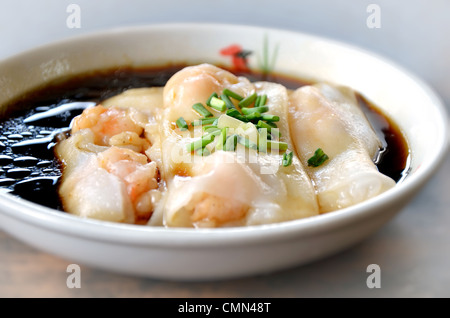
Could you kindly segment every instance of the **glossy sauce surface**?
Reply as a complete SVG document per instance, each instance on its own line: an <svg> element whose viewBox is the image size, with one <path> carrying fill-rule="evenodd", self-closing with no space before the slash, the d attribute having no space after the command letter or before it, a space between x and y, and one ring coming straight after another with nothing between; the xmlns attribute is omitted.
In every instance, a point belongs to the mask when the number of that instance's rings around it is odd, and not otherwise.
<svg viewBox="0 0 450 318"><path fill-rule="evenodd" d="M55 209L63 210L57 192L62 166L54 156L53 148L60 133L71 133L69 128L72 118L80 114L85 108L131 88L158 86L164 86L171 76L187 65L172 65L156 68L124 68L100 71L65 79L26 94L6 107L0 120L0 190ZM409 150L406 141L398 127L377 108L360 95L358 95L359 103L382 141L384 149L380 153L377 163L378 169L398 182L404 178L408 171ZM252 81L268 81L280 83L291 90L310 83L301 80L279 75L266 75L259 73L239 73L235 75L245 76Z"/></svg>

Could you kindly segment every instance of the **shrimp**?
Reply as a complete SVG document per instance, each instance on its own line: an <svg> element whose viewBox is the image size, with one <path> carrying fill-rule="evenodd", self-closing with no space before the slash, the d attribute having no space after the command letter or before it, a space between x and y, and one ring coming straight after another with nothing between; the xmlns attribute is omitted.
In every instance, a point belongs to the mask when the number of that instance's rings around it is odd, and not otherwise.
<svg viewBox="0 0 450 318"><path fill-rule="evenodd" d="M98 154L98 158L99 166L120 179L125 185L129 197L136 213L135 214L138 220L149 220L153 207L152 190L158 189L158 172L155 162L148 162L148 158L144 155L129 149L112 146L107 150Z"/></svg>
<svg viewBox="0 0 450 318"><path fill-rule="evenodd" d="M97 105L97 106L84 110L82 114L74 119L72 125L72 134L82 129L90 129L94 134L94 143L103 146L108 146L111 137L123 132L134 132L139 136L143 133L144 128L133 121L131 117L128 115L127 110L112 107L110 108L106 108L101 105Z"/></svg>
<svg viewBox="0 0 450 318"><path fill-rule="evenodd" d="M194 207L191 216L192 223L197 226L203 227L207 224L210 226L218 227L225 224L230 224L234 222L242 221L250 207L250 206L244 203L215 195L206 193L202 193Z"/></svg>
<svg viewBox="0 0 450 318"><path fill-rule="evenodd" d="M148 116L136 110L113 107L109 108L100 105L87 109L72 122L72 136L57 145L56 152L58 156L65 165L60 193L65 209L71 213L86 217L126 223L145 224L150 218L161 196L159 186L159 172L156 162L152 161L146 154L151 145L145 137L144 131Z"/></svg>

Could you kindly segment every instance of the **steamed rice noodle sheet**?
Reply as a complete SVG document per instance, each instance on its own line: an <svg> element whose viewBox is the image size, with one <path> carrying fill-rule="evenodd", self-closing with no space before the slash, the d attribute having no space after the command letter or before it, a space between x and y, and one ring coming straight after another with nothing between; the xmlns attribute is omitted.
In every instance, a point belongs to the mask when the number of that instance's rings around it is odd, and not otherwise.
<svg viewBox="0 0 450 318"><path fill-rule="evenodd" d="M314 183L317 193L321 212L330 212L357 204L381 194L395 185L395 181L379 172L374 162L382 146L381 142L359 106L354 91L350 88L323 83L299 88L290 95L290 112L289 121L292 138L298 155Z"/></svg>
<svg viewBox="0 0 450 318"><path fill-rule="evenodd" d="M247 79L237 77L226 71L211 65L205 64L186 68L174 75L168 82L164 89L164 109L161 126L161 143L163 167L161 174L167 183L167 192L164 199L164 212L150 221L168 226L183 227L207 227L238 226L279 222L301 218L318 214L318 205L312 184L297 157L292 153L291 165L285 166L281 165L285 152L293 150L287 122L288 108L288 97L286 89L281 85L270 83L250 83ZM206 102L213 93L217 94L216 103L223 106L221 102L227 99L223 95L224 89L237 94L243 99L254 94L267 96L266 105L271 116L279 116L279 141L273 141L272 146L263 151L259 144L263 137L255 124L237 115L238 101L232 97L227 98L237 107L216 108L207 106ZM200 112L192 107L199 102L210 114ZM183 129L183 125L176 125L180 117L189 125ZM227 115L227 110L234 110L235 117ZM278 144L283 144L288 149L277 149ZM197 125L203 119L210 124ZM201 140L206 140L203 146Z"/></svg>
<svg viewBox="0 0 450 318"><path fill-rule="evenodd" d="M59 192L64 209L70 213L83 217L115 222L138 224L146 224L151 216L161 195L158 180L159 173L156 162L152 161L146 153L151 149L151 144L145 136L145 128L150 125L153 120L153 113L147 109L144 113L135 108L97 105L86 110L72 121L72 133L70 137L58 143L55 149L56 154L63 164L63 173Z"/></svg>

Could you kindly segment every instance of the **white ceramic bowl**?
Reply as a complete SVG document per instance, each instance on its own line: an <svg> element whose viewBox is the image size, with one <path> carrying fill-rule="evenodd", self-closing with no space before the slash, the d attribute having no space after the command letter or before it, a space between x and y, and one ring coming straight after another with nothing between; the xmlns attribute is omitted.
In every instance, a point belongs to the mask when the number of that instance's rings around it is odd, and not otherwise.
<svg viewBox="0 0 450 318"><path fill-rule="evenodd" d="M168 62L210 63L229 63L228 58L218 55L219 50L235 43L255 52L255 58L250 59L250 66L256 68L266 36L271 53L278 44L279 48L275 71L303 78L331 81L350 86L359 91L397 122L407 138L411 149L411 172L404 181L382 195L352 207L328 214L284 223L243 228L213 229L171 229L119 224L83 219L47 208L7 194L0 194L0 227L13 236L37 248L60 256L78 264L86 264L108 270L157 278L184 280L219 279L265 273L313 261L345 249L370 235L399 212L436 171L446 153L448 145L447 116L441 101L427 85L389 61L357 48L330 40L300 33L246 26L202 24L170 24L109 30L48 45L26 52L0 62L0 105L28 90L62 76L73 75L87 71L125 65L140 66L164 64Z"/></svg>

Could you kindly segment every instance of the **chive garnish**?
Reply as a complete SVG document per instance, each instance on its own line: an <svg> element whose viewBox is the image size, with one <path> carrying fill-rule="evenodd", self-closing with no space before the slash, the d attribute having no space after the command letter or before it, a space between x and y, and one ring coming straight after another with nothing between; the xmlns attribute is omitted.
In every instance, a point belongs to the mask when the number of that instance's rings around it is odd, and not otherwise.
<svg viewBox="0 0 450 318"><path fill-rule="evenodd" d="M309 158L307 162L309 167L310 166L317 167L321 165L327 160L329 159L328 155L325 154L321 148L318 148L315 152L313 156L310 158Z"/></svg>
<svg viewBox="0 0 450 318"><path fill-rule="evenodd" d="M265 114L264 114L261 116L263 120L270 122L278 122L280 119L280 117L275 115Z"/></svg>
<svg viewBox="0 0 450 318"><path fill-rule="evenodd" d="M221 129L216 126L212 125L207 125L209 126L205 126L204 125L203 130L208 133L212 133Z"/></svg>
<svg viewBox="0 0 450 318"><path fill-rule="evenodd" d="M287 152L288 144L284 142L279 141L280 134L277 128L276 122L280 120L279 116L268 114L269 106L265 105L267 101L267 95L260 95L254 93L244 98L238 94L228 89L224 89L220 96L215 92L211 94L206 102L206 105L233 118L222 116L229 121L224 120L221 125L222 128L217 127L220 119L214 116L200 101L191 107L204 118L191 122L191 126L206 125L203 128L205 135L187 145L187 150L200 156L205 156L210 155L212 151L217 151L221 150L230 151L235 151L238 143L249 149L251 149L261 152L267 152L268 149L284 152L282 160L282 165L286 167L292 164L293 152ZM252 123L258 130L258 143L252 141L247 137L236 134L228 135L229 126L241 126L242 121L244 123ZM190 127L181 116L177 121L177 126L184 131ZM219 136L214 149L210 149L206 146L214 141L216 136Z"/></svg>
<svg viewBox="0 0 450 318"><path fill-rule="evenodd" d="M235 107L233 103L231 101L227 95L223 94L219 97L225 102L227 109L235 109Z"/></svg>
<svg viewBox="0 0 450 318"><path fill-rule="evenodd" d="M233 134L233 135L227 137L227 139L225 143L224 150L227 151L235 151L238 138L238 135Z"/></svg>
<svg viewBox="0 0 450 318"><path fill-rule="evenodd" d="M287 152L283 154L282 165L285 167L290 166L292 164L293 152L291 151L292 152Z"/></svg>
<svg viewBox="0 0 450 318"><path fill-rule="evenodd" d="M260 95L259 98L259 100L258 98L256 103L255 101L255 107L264 106L267 100L267 96L265 93L264 95Z"/></svg>
<svg viewBox="0 0 450 318"><path fill-rule="evenodd" d="M177 127L181 130L184 131L188 129L188 125L186 121L185 121L183 117L179 117L176 122Z"/></svg>
<svg viewBox="0 0 450 318"><path fill-rule="evenodd" d="M268 129L266 130L270 133L272 128L277 128L275 127L274 127L268 123L265 122L261 120L260 119L256 125L257 128L261 128Z"/></svg>
<svg viewBox="0 0 450 318"><path fill-rule="evenodd" d="M263 113L267 112L269 109L269 107L267 106L258 106L260 107L247 108L245 107L241 108L243 114L246 115L256 112Z"/></svg>
<svg viewBox="0 0 450 318"><path fill-rule="evenodd" d="M239 101L242 101L243 99L243 97L236 93L226 88L223 90L223 94L224 94L229 97L231 97Z"/></svg>
<svg viewBox="0 0 450 318"><path fill-rule="evenodd" d="M261 152L267 152L267 142L270 136L270 134L268 134L268 130L263 128L259 128L258 131L259 132L258 137L258 150Z"/></svg>
<svg viewBox="0 0 450 318"><path fill-rule="evenodd" d="M260 106L259 103L260 105L261 95L257 95L254 105L256 107Z"/></svg>
<svg viewBox="0 0 450 318"><path fill-rule="evenodd" d="M277 124L274 122L267 122L265 123L273 128L278 128Z"/></svg>
<svg viewBox="0 0 450 318"><path fill-rule="evenodd" d="M214 124L214 122L219 118L214 118L208 117L210 118L204 118L197 120L193 121L191 124L192 126L207 125Z"/></svg>
<svg viewBox="0 0 450 318"><path fill-rule="evenodd" d="M241 108L250 106L256 99L258 94L254 93L253 94L248 96L239 102L239 107L241 107Z"/></svg>
<svg viewBox="0 0 450 318"><path fill-rule="evenodd" d="M261 119L261 115L262 116L259 112L254 112L244 116L245 120L248 121L253 121Z"/></svg>
<svg viewBox="0 0 450 318"><path fill-rule="evenodd" d="M221 129L221 133L220 133L218 142L216 146L216 149L220 150L224 147L227 140L227 133L228 129L229 128L225 127Z"/></svg>
<svg viewBox="0 0 450 318"><path fill-rule="evenodd" d="M206 140L206 139L201 138L187 145L187 150L190 152L195 151L202 148L208 144Z"/></svg>
<svg viewBox="0 0 450 318"><path fill-rule="evenodd" d="M222 100L217 97L215 97L213 96L207 105L221 112L224 112L227 108L226 103Z"/></svg>
<svg viewBox="0 0 450 318"><path fill-rule="evenodd" d="M235 118L242 121L247 121L245 117L239 113L240 112L236 109L228 109L225 114L231 117Z"/></svg>
<svg viewBox="0 0 450 318"><path fill-rule="evenodd" d="M204 117L211 117L214 115L206 109L203 105L202 103L197 103L192 106L192 107L195 111Z"/></svg>
<svg viewBox="0 0 450 318"><path fill-rule="evenodd" d="M213 92L210 96L206 102L206 103L207 106L211 106L211 101L213 97L218 98L218 94L215 92Z"/></svg>
<svg viewBox="0 0 450 318"><path fill-rule="evenodd" d="M209 133L203 136L199 139L187 145L187 150L190 152L195 151L199 149L203 148L210 143L214 141L215 135L214 133Z"/></svg>

